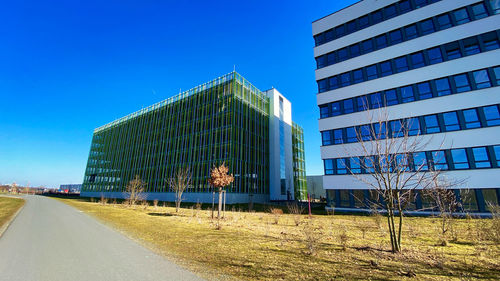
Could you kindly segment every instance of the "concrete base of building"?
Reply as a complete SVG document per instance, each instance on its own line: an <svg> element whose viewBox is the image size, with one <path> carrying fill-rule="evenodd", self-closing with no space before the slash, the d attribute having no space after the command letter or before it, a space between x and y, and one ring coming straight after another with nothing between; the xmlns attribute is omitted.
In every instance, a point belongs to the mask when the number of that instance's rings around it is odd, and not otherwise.
<svg viewBox="0 0 500 281"><path fill-rule="evenodd" d="M182 197L183 197L183 202L202 203L212 203L213 197L213 193L184 193ZM102 196L109 198L124 199L128 198L128 194L121 192L90 192L81 192L80 197L90 197L99 198ZM171 192L153 193L144 193L143 195L145 200L149 200L150 201L155 200L172 202L175 201L175 193ZM226 204L248 203L250 199L250 195L247 193L226 193ZM252 194L252 201L255 203L269 203L269 194ZM215 195L215 202L218 202L218 192Z"/></svg>

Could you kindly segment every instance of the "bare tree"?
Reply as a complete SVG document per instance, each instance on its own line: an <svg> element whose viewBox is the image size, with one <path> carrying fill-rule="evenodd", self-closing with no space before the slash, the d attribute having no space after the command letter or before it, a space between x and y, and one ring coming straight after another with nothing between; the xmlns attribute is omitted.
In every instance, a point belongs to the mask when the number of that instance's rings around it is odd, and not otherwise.
<svg viewBox="0 0 500 281"><path fill-rule="evenodd" d="M140 179L139 175L136 175L134 180L130 181L126 188L126 191L128 195L128 198L127 203L130 205L134 205L139 201L144 200L144 196L143 194L145 190L146 183Z"/></svg>
<svg viewBox="0 0 500 281"><path fill-rule="evenodd" d="M349 166L344 159L339 159L337 164L345 167L347 171L357 179L370 187L376 207L384 209L387 215L387 220L392 252L401 252L401 238L404 212L410 203L414 201L417 189L427 189L439 174L439 169L433 169L426 160L419 157L417 153L423 151L428 144L430 139L426 140L420 134L419 126L412 119L389 121L387 110L380 109L375 111L366 111L370 123L356 128L355 133L358 143L344 145L347 155L354 156L348 159ZM363 169L368 175L360 174Z"/></svg>
<svg viewBox="0 0 500 281"><path fill-rule="evenodd" d="M218 189L219 196L218 207L218 220L220 220L220 215L222 208L222 196L223 188L227 186L233 182L234 178L232 174L228 174L228 169L225 165L225 163L224 163L218 167L213 167L211 171L210 178L208 181L213 187Z"/></svg>
<svg viewBox="0 0 500 281"><path fill-rule="evenodd" d="M183 199L182 196L184 191L190 186L191 182L191 175L188 168L182 169L184 168L179 168L172 178L168 179L167 180L168 185L170 186L175 193L176 208L176 212L179 212L179 210L181 203Z"/></svg>

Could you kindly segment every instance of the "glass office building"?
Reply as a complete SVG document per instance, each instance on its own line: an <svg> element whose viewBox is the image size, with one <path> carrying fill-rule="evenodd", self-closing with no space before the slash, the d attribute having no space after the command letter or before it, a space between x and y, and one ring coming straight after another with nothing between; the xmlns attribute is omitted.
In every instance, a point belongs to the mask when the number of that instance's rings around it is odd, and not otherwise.
<svg viewBox="0 0 500 281"><path fill-rule="evenodd" d="M279 158L278 164L296 161L300 163L292 166L304 168L303 133L298 125L285 122L280 127L278 140L274 141L274 112L272 108L274 98L285 99L276 89L262 92L237 73L233 72L209 82L114 121L94 130L92 142L82 188L81 196L122 198L129 182L137 175L146 183L146 199L174 200L174 195L166 182L179 169L189 169L191 176L191 184L185 193L186 201L212 202L212 188L208 183L211 168L215 165L226 164L235 178L234 183L227 187L227 202L247 202L250 194L255 202L294 199L295 194L302 195L306 187L302 183L297 186L301 191L295 192L294 183L305 181L305 174L285 171L277 176L285 177L285 188L289 193L289 197L282 197L281 186L275 186L272 171L276 163L275 158ZM292 140L301 140L303 150L291 149ZM287 115L291 122L291 104L288 111L279 112ZM287 130L287 126L297 128ZM283 152L290 150L290 155Z"/></svg>
<svg viewBox="0 0 500 281"><path fill-rule="evenodd" d="M324 165L323 185L327 192L329 206L339 209L366 209L370 196L369 188L347 171L352 171L369 180L371 172L357 165L369 155L356 155L353 151L359 151L360 142L369 141L370 135L364 134L373 124L369 117L371 112L386 111L390 127L383 136L397 137L396 132L404 130L411 136L420 135L427 144L408 158L409 168L415 170L415 163L425 163L425 167L442 170L445 177L464 182L453 187L457 198L468 212L488 212L488 203L500 204L500 96L500 0L363 0L313 22L314 54L316 62L317 102L320 112L319 125L322 141L321 154ZM425 209L430 203L419 193L412 205L416 211Z"/></svg>

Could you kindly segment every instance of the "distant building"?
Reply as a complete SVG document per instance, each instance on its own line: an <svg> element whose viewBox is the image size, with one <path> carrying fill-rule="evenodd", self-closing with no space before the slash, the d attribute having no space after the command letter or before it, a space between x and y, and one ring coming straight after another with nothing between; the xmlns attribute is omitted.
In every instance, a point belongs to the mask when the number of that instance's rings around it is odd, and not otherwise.
<svg viewBox="0 0 500 281"><path fill-rule="evenodd" d="M360 142L371 140L370 127L378 128L382 138L401 137L397 132L406 131L411 136L420 135L429 142L406 160L410 171L418 167L442 170L444 175L453 179L465 179L465 183L453 188L458 200L468 212L488 212L488 203L500 204L500 87L500 0L363 0L313 22L314 54L317 65L315 72L318 87L317 102L320 111L319 128L322 137L321 156L324 161L323 185L327 192L329 205L336 208L368 208L366 202L374 198L369 186L355 178L350 171L368 179L372 170L359 167L371 155L355 155ZM366 111L384 108L389 116L389 128L382 128L370 121ZM429 203L419 191L411 205L416 210L420 210Z"/></svg>
<svg viewBox="0 0 500 281"><path fill-rule="evenodd" d="M317 200L327 199L326 198L326 191L323 187L323 176L321 175L316 175L312 176L306 176L308 189L307 190L312 199Z"/></svg>
<svg viewBox="0 0 500 281"><path fill-rule="evenodd" d="M191 187L184 192L185 201L196 202L212 202L212 188L208 183L211 167L225 163L236 180L227 189L227 202L232 203L248 202L250 197L255 202L261 202L300 199L306 199L306 190L303 133L302 128L292 121L292 110L291 103L275 89L262 92L237 73L233 72L95 129L82 188L81 196L99 197L103 196L121 198L125 196L126 186L137 174L146 184L146 197L150 200L155 199L169 201L174 201L174 194L166 181L179 169L189 169L192 177Z"/></svg>
<svg viewBox="0 0 500 281"><path fill-rule="evenodd" d="M59 188L59 192L70 193L80 193L82 186L82 184L61 184Z"/></svg>

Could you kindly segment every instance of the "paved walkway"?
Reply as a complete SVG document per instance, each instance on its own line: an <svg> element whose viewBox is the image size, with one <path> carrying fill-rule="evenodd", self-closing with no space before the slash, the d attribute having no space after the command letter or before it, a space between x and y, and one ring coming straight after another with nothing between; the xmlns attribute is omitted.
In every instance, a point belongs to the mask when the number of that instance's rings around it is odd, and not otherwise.
<svg viewBox="0 0 500 281"><path fill-rule="evenodd" d="M202 280L201 278L165 259L83 213L67 205L56 200L39 196L24 196L27 201L23 209L0 239L0 280L44 281L97 280L109 281L116 280L137 280L141 281L152 280Z"/></svg>

